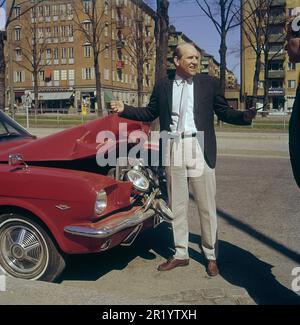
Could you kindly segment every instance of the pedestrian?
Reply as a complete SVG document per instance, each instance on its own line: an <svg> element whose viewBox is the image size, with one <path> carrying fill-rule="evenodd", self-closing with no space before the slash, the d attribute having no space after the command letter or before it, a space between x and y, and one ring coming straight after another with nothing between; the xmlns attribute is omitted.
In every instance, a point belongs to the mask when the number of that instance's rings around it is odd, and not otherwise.
<svg viewBox="0 0 300 325"><path fill-rule="evenodd" d="M214 128L214 112L223 122L239 125L250 125L256 114L254 108L243 112L229 108L228 102L221 93L219 85L219 80L210 76L197 73L199 64L200 54L192 43L184 43L177 46L173 55L173 59L176 69L176 77L163 79L157 82L152 93L148 106L144 108L135 108L124 104L120 101L112 101L111 106L113 111L126 118L143 121L152 121L159 116L160 122L160 130L163 131L180 133L183 139L187 134L190 139L199 131L204 133L204 152L198 150L196 159L203 160L204 167L201 175L196 177L187 177L188 164L183 163L180 167L171 166L166 168L168 184L169 203L174 215L172 226L175 250L175 254L158 267L158 271L166 271L181 266L189 265L188 242L189 231L188 226L188 202L189 198L188 181L190 181L200 217L201 233L201 246L207 261L207 273L212 277L219 273L217 262L217 219L215 198L216 190L215 175L216 153L216 140ZM170 154L172 158L174 146L170 146L171 150Z"/></svg>
<svg viewBox="0 0 300 325"><path fill-rule="evenodd" d="M298 84L296 95L290 120L289 125L289 143L290 159L295 180L300 189L300 84ZM286 38L287 42L285 48L287 52L291 63L300 63L300 15L291 21L288 25L287 37ZM300 75L298 79L299 81Z"/></svg>

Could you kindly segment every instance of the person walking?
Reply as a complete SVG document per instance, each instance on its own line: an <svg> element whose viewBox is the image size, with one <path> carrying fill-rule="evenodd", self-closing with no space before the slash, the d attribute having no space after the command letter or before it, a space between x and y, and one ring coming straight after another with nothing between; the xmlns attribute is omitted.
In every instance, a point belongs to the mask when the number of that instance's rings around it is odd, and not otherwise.
<svg viewBox="0 0 300 325"><path fill-rule="evenodd" d="M177 46L173 55L173 59L176 69L175 78L166 78L158 81L154 87L148 106L143 108L138 108L126 105L120 101L111 101L112 112L119 113L121 117L142 121L152 121L158 117L160 121L160 130L169 132L171 136L179 133L183 144L188 143L189 148L193 147L198 132L202 132L204 136L204 148L196 151L196 159L199 167L203 164L201 172L190 178L188 172L191 166L188 161L179 166L171 165L166 168L168 187L169 203L174 215L172 226L175 250L175 254L165 262L158 266L158 271L168 271L180 266L185 266L189 265L188 240L189 233L188 226L188 203L189 197L188 182L190 181L200 218L201 232L201 246L207 261L207 273L211 276L216 276L219 272L217 261L217 218L215 197L216 193L215 171L216 159L216 139L214 127L214 112L223 122L239 125L250 125L256 114L256 110L252 109L242 112L230 108L227 101L221 93L219 85L219 80L210 76L197 73L200 55L194 45L190 43L184 43ZM173 149L177 146L170 144L170 158L174 157ZM192 138L192 142L184 140Z"/></svg>

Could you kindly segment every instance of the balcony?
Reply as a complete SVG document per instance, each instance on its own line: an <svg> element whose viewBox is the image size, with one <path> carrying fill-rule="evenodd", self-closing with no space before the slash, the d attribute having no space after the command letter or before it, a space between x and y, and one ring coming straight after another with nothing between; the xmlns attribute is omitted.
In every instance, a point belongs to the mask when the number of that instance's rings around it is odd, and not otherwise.
<svg viewBox="0 0 300 325"><path fill-rule="evenodd" d="M272 60L276 61L281 60L281 61L285 60L285 54L283 53L271 53L273 52L269 53L268 58L270 61L274 61Z"/></svg>
<svg viewBox="0 0 300 325"><path fill-rule="evenodd" d="M271 34L269 37L269 43L281 43L285 42L285 35L283 34Z"/></svg>
<svg viewBox="0 0 300 325"><path fill-rule="evenodd" d="M268 95L271 96L284 96L285 92L283 88L269 88L268 91Z"/></svg>
<svg viewBox="0 0 300 325"><path fill-rule="evenodd" d="M286 23L286 19L285 15L280 15L276 16L270 16L270 24L273 25L285 24Z"/></svg>
<svg viewBox="0 0 300 325"><path fill-rule="evenodd" d="M269 78L272 79L283 79L285 76L285 71L283 70L269 70L268 75Z"/></svg>
<svg viewBox="0 0 300 325"><path fill-rule="evenodd" d="M275 7L280 6L284 6L286 5L286 1L284 0L273 0L270 5L270 6Z"/></svg>

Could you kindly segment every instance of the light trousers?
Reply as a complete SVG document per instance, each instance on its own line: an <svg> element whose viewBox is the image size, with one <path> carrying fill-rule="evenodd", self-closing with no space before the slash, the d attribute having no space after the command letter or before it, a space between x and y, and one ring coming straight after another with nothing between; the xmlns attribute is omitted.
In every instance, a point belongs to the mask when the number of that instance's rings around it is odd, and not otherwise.
<svg viewBox="0 0 300 325"><path fill-rule="evenodd" d="M201 230L201 244L203 252L208 260L217 260L217 224L216 201L215 202L216 192L215 169L211 169L205 162L201 148L196 138L188 138L180 139L179 143L175 140L171 140L170 147L170 166L166 167L167 180L168 184L169 205L174 215L174 219L172 223L173 234L175 249L174 257L177 259L189 259L188 248L189 235L188 218L189 190L189 183L190 183L192 191L199 214ZM180 163L180 154L182 158L182 163Z"/></svg>

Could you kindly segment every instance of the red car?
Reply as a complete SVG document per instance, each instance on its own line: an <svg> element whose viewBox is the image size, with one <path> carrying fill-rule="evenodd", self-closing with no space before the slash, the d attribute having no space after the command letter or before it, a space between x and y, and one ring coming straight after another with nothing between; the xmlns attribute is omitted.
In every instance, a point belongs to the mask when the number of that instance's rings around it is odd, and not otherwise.
<svg viewBox="0 0 300 325"><path fill-rule="evenodd" d="M158 167L146 167L139 157L134 163L120 164L124 157L117 154L122 144L128 145L128 150L140 142L129 141L127 134L123 135L121 126L128 128L128 134L134 131L149 132L149 126L143 123L132 121L113 115L39 139L32 135L4 113L0 111L0 266L8 275L26 279L52 281L61 273L65 266L65 257L69 254L93 253L107 250L117 245L131 245L139 233L149 227L154 227L164 220L169 221L173 216L162 197L159 187ZM98 157L106 158L111 154L115 154L117 158L115 167L110 164L100 167ZM158 148L143 144L143 152L153 156ZM98 135L101 130L110 135L110 139Z"/></svg>

